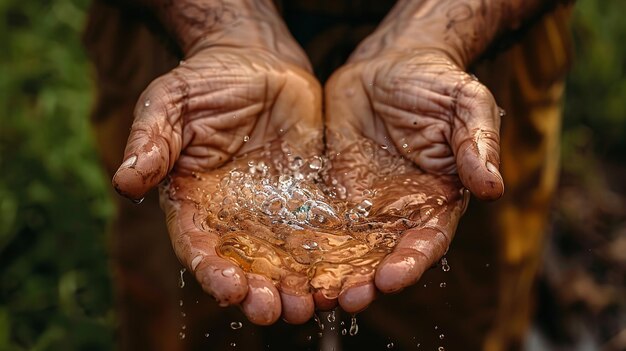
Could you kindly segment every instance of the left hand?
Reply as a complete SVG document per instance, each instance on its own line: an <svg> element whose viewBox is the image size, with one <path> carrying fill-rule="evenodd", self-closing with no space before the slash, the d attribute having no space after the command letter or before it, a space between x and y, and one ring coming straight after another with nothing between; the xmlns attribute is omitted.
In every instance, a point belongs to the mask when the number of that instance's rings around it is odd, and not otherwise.
<svg viewBox="0 0 626 351"><path fill-rule="evenodd" d="M458 222L467 203L463 188L467 188L479 198L490 200L500 198L504 189L503 180L498 170L500 111L488 89L454 63L445 52L437 50L389 51L363 60L354 59L335 73L325 87L327 141L328 154L333 162L333 176L347 187L348 201L360 202L364 193L373 194L372 201L381 212L400 213L408 218L421 220L421 224L405 231L392 253L381 261L373 280L344 290L339 297L339 303L347 312L355 312L364 308L373 300L376 289L385 293L394 292L415 283L426 269L433 265L444 254L451 242ZM392 156L403 159L406 164L397 167L390 173L388 161ZM390 155L381 157L381 151Z"/></svg>

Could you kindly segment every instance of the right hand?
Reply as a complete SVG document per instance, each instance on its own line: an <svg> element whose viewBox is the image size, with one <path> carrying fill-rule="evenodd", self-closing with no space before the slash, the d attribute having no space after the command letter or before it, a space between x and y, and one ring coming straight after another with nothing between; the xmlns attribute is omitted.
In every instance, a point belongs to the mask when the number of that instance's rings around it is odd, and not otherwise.
<svg viewBox="0 0 626 351"><path fill-rule="evenodd" d="M296 323L308 320L312 313L312 299L281 295L270 281L263 276L245 273L232 262L218 256L215 249L218 238L217 231L202 231L194 224L193 215L198 209L187 199L192 190L193 173L202 173L208 178L234 157L243 155L267 143L280 138L293 144L314 146L307 151L318 154L322 152L321 88L308 69L308 62L298 64L262 48L222 46L216 45L193 49L186 59L175 69L152 82L140 97L135 110L135 118L126 147L123 163L114 176L113 185L119 193L132 199L140 199L149 190L161 182L170 172L170 182L161 190L161 205L167 216L167 223L174 250L181 263L193 274L205 291L213 296L221 305L240 304L249 319L256 324L272 324L282 315L288 321ZM310 310L302 311L302 305L310 306Z"/></svg>

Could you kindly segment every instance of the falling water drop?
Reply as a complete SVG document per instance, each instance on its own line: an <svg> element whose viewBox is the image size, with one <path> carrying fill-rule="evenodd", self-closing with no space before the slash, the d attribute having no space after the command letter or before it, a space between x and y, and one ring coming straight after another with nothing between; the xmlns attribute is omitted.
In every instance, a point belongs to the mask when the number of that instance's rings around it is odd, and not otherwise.
<svg viewBox="0 0 626 351"><path fill-rule="evenodd" d="M335 310L334 310L330 312L327 317L328 322L332 323L335 322L336 318L336 314Z"/></svg>
<svg viewBox="0 0 626 351"><path fill-rule="evenodd" d="M351 323L349 331L350 336L354 336L358 334L359 328L356 320L356 316L353 315L351 319Z"/></svg>
<svg viewBox="0 0 626 351"><path fill-rule="evenodd" d="M394 343L393 342L389 342L387 345L387 349L392 349L394 347Z"/></svg>
<svg viewBox="0 0 626 351"><path fill-rule="evenodd" d="M206 333L204 334L205 338L208 338L210 335L210 333Z"/></svg>
<svg viewBox="0 0 626 351"><path fill-rule="evenodd" d="M184 288L185 284L184 277L184 273L186 272L186 268L182 268L179 273L180 273L179 278L179 286L180 288Z"/></svg>
<svg viewBox="0 0 626 351"><path fill-rule="evenodd" d="M442 284L441 282L439 286L442 288L444 288L448 285L444 282L442 282Z"/></svg>
<svg viewBox="0 0 626 351"><path fill-rule="evenodd" d="M131 201L135 204L141 204L144 200L144 198L139 198L141 199L134 199Z"/></svg>
<svg viewBox="0 0 626 351"><path fill-rule="evenodd" d="M241 322L235 321L233 322L231 322L230 325L231 329L235 330L243 328L241 327L243 326Z"/></svg>

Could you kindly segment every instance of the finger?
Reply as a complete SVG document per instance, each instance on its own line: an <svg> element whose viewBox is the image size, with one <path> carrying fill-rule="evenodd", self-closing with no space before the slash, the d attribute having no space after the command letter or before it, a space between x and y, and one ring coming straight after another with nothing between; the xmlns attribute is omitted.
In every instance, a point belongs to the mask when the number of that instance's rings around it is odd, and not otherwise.
<svg viewBox="0 0 626 351"><path fill-rule="evenodd" d="M337 298L331 299L328 298L319 290L314 293L313 292L313 297L316 309L322 311L328 311L332 310L336 307L338 303Z"/></svg>
<svg viewBox="0 0 626 351"><path fill-rule="evenodd" d="M241 304L242 309L244 313L251 322L258 325L270 325L276 322L281 315L282 310L281 305L280 294L276 288L267 278L257 274L247 274L248 292L246 297Z"/></svg>
<svg viewBox="0 0 626 351"><path fill-rule="evenodd" d="M284 292L280 293L282 304L282 317L287 323L294 324L303 324L310 320L313 315L315 306L312 294L299 295L295 295Z"/></svg>
<svg viewBox="0 0 626 351"><path fill-rule="evenodd" d="M457 169L460 178L464 185L477 197L486 200L493 200L502 196L504 191L504 183L499 168L500 136L499 138L500 120L499 109L493 97L486 87L475 80L467 77L467 83L459 88L456 100L456 117L454 121L451 145L455 152Z"/></svg>
<svg viewBox="0 0 626 351"><path fill-rule="evenodd" d="M451 236L446 234L441 230L434 228L420 228L407 230L393 252L384 259L377 270L375 277L375 283L377 288L384 293L389 293L398 291L417 282L425 270L432 266L446 251L451 241Z"/></svg>
<svg viewBox="0 0 626 351"><path fill-rule="evenodd" d="M151 83L141 95L136 105L134 113L135 117L125 149L123 161L114 176L112 182L114 187L121 195L133 199L141 199L146 192L160 183L172 168L180 153L182 140L182 128L181 115L185 104L187 87L183 80L173 73L170 73L157 79Z"/></svg>
<svg viewBox="0 0 626 351"><path fill-rule="evenodd" d="M240 303L246 296L248 289L248 283L244 273L240 268L232 262L218 256L216 250L219 239L217 235L209 230L205 231L199 230L194 222L193 217L197 210L193 204L187 201L177 201L170 198L168 187L164 186L161 190L161 205L166 215L167 226L175 253L182 264L194 274L204 291L213 296L221 306Z"/></svg>
<svg viewBox="0 0 626 351"><path fill-rule="evenodd" d="M376 288L374 283L370 282L365 284L348 288L339 295L338 301L343 310L349 313L357 313L363 310L372 303L376 296Z"/></svg>

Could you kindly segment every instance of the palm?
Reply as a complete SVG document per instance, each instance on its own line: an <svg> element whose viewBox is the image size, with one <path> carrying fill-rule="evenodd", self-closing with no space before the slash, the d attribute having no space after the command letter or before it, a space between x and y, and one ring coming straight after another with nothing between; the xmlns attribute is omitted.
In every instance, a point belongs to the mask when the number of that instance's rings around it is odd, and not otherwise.
<svg viewBox="0 0 626 351"><path fill-rule="evenodd" d="M404 231L393 252L383 259L372 282L346 291L343 306L349 310L358 310L372 301L374 287L383 292L396 291L416 282L423 272L442 256L450 244L467 199L463 194L464 185L481 198L498 198L502 192L502 180L497 170L499 117L497 106L487 89L453 64L442 53L397 53L384 55L370 60L350 63L335 73L326 87L327 119L327 149L333 160L333 175L347 187L348 200L360 202L367 193L379 211L414 220L414 226Z"/></svg>
<svg viewBox="0 0 626 351"><path fill-rule="evenodd" d="M225 171L219 167L236 157L242 157L277 139L308 146L307 154L321 153L321 90L318 83L305 69L288 63L263 50L211 47L194 54L172 71L152 82L139 99L135 112L135 118L125 153L126 162L114 176L114 185L122 194L137 199L171 173L168 184L161 188L161 204L167 215L168 228L174 249L180 261L192 271L204 289L224 305L241 303L244 311L254 323L271 324L281 315L281 297L272 283L262 275L245 273L232 262L218 256L215 247L219 239L217 231L212 228L202 231L194 220L194 215L197 211L196 203L189 201L197 191L199 175L208 181L202 185L208 190L217 185L212 179ZM298 322L298 315L291 306L297 305L298 298L282 297L286 318Z"/></svg>

